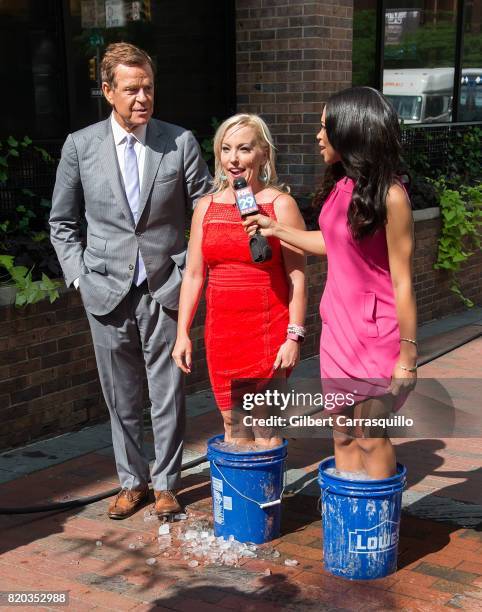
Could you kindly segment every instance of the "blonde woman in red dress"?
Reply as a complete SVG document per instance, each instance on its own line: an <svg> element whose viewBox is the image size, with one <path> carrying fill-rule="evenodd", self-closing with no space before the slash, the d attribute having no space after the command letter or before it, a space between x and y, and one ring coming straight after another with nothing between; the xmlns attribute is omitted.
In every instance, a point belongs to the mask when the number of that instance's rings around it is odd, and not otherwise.
<svg viewBox="0 0 482 612"><path fill-rule="evenodd" d="M256 442L258 446L274 447L283 441L278 437L256 429L233 434L233 413L232 382L238 379L259 379L284 378L299 360L306 306L305 273L305 257L301 251L275 238L268 238L273 254L269 261L258 263L252 261L248 239L243 229L242 220L235 203L234 181L242 176L254 193L260 212L293 228L304 229L304 223L295 201L278 182L275 166L275 151L268 127L258 115L238 114L223 122L214 137L215 173L213 192L198 201L192 220L187 265L181 289L177 341L173 351L173 357L178 367L189 375L192 365L192 345L189 332L199 302L207 271L209 275L206 301L205 342L209 374L216 401L223 418L225 429L225 441L239 443Z"/></svg>

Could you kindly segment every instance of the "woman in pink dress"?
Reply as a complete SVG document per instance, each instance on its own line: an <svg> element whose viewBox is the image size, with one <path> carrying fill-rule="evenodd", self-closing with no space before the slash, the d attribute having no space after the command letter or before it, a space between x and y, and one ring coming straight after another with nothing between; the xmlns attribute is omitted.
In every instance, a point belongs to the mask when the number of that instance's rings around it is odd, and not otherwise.
<svg viewBox="0 0 482 612"><path fill-rule="evenodd" d="M412 281L413 223L410 203L400 180L400 129L397 114L384 96L373 88L357 87L336 93L327 102L321 118L321 128L317 136L321 154L327 167L321 187L314 200L321 209L319 219L320 231L310 232L294 229L260 215L247 220L244 225L250 234L258 228L264 236L274 236L307 252L328 256L328 276L320 307L323 324L320 345L320 366L324 391L350 389L350 383L356 380L359 395L351 409L344 409L344 414L362 419L385 416L388 411L398 409L416 382L417 354L416 331L416 304ZM396 473L395 450L387 436L373 437L363 428L351 435L342 427L334 427L336 468L341 471L366 471L371 478L386 478Z"/></svg>

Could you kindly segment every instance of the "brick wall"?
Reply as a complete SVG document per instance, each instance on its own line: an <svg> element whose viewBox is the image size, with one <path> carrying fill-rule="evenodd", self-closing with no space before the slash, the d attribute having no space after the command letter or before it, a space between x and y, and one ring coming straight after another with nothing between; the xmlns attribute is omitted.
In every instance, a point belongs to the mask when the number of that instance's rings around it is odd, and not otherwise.
<svg viewBox="0 0 482 612"><path fill-rule="evenodd" d="M237 78L237 107L239 112L254 112L262 115L272 131L279 154L277 168L281 178L290 185L295 194L305 194L313 191L320 179L321 163L315 136L319 129L322 103L333 93L351 85L352 14L354 9L352 0L291 1L287 0L236 0Z"/></svg>
<svg viewBox="0 0 482 612"><path fill-rule="evenodd" d="M42 437L57 435L106 418L107 412L102 400L87 320L77 292L69 291L52 305L45 301L23 309L16 309L12 306L0 306L0 445L1 449L17 446ZM446 272L433 270L440 219L430 219L416 222L416 250L414 271L420 323L464 309L462 303L449 291L450 279ZM302 358L318 354L320 325L318 307L326 276L326 261L310 256L307 270L309 299L306 323L308 334L302 348ZM203 329L205 306L203 301L195 318L192 334L194 353L194 368L188 380L187 392L209 388L204 350ZM480 251L465 267L461 276L463 292L476 303L482 303L482 255Z"/></svg>
<svg viewBox="0 0 482 612"><path fill-rule="evenodd" d="M414 280L417 299L417 309L419 323L437 319L464 309L462 302L450 289L452 282L451 277L447 272L433 269L436 258L436 252L437 238L440 232L441 222L440 218L418 221L415 225L416 231L415 235L416 243L414 266ZM471 257L458 276L463 294L477 305L482 305L482 253L480 249L475 255ZM416 211L414 215L421 214L427 211Z"/></svg>
<svg viewBox="0 0 482 612"><path fill-rule="evenodd" d="M52 304L45 300L20 310L12 306L0 306L0 445L0 449L18 445L41 437L57 435L105 416L88 323L78 294L70 290Z"/></svg>

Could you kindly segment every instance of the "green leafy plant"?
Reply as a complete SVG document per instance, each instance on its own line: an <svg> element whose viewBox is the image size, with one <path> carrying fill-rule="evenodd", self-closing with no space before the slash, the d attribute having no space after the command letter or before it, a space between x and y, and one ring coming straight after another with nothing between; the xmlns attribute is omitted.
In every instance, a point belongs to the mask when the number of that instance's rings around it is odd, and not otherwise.
<svg viewBox="0 0 482 612"><path fill-rule="evenodd" d="M9 207L0 220L0 266L6 270L6 274L0 280L1 285L14 285L17 289L16 306L34 303L47 297L52 301L57 298L59 283L50 279L48 274L60 275L60 268L48 238L48 217L51 205L50 201L37 195L29 187L22 187L21 183L33 172L30 164L35 163L34 169L45 163L46 168L54 163L53 158L42 148L34 145L31 139L26 135L21 141L11 136L4 140L0 140L0 184L15 202L13 207Z"/></svg>
<svg viewBox="0 0 482 612"><path fill-rule="evenodd" d="M434 183L439 193L442 222L441 234L439 239L437 259L434 268L446 270L452 275L451 291L457 295L467 307L473 307L473 302L462 294L457 276L462 264L468 260L480 247L480 229L482 218L482 184L480 183L474 187L462 187L458 190L448 188L444 180Z"/></svg>
<svg viewBox="0 0 482 612"><path fill-rule="evenodd" d="M448 144L447 159L449 182L454 185L465 184L475 184L480 183L481 178L482 154L482 130L476 126L472 126L463 133L458 130L455 133L455 138L451 139Z"/></svg>
<svg viewBox="0 0 482 612"><path fill-rule="evenodd" d="M482 181L482 129L476 126L456 127L448 127L443 130L432 133L430 128L421 128L402 124L402 140L405 146L404 156L412 178L417 177L423 180L432 179L437 181L442 179L447 186L457 190L460 184L477 185ZM435 160L431 151L442 147L443 154L439 153L435 156Z"/></svg>
<svg viewBox="0 0 482 612"><path fill-rule="evenodd" d="M52 165L55 161L46 150L38 146L34 146L32 141L27 135L21 141L10 135L5 141L0 140L0 185L10 188L14 191L18 200L14 208L14 212L9 213L8 217L0 220L0 237L4 238L5 236L26 237L38 240L37 234L39 226L44 225L47 220L51 205L50 201L39 197L30 188L19 188L11 183L16 181L12 177L19 164L22 156L28 154L39 157L46 165ZM29 167L20 165L22 171ZM15 177L17 182L19 177Z"/></svg>
<svg viewBox="0 0 482 612"><path fill-rule="evenodd" d="M52 163L54 160L46 150L38 146L34 145L32 140L26 135L22 140L18 140L12 136L10 136L4 141L0 141L0 183L5 183L8 178L8 170L10 163L10 158L19 158L23 149L33 148L40 155L44 162L48 163Z"/></svg>
<svg viewBox="0 0 482 612"><path fill-rule="evenodd" d="M58 290L62 283L51 279L43 273L40 281L34 281L32 278L32 270L24 266L18 266L14 264L14 257L7 255L0 255L0 267L3 267L8 273L8 278L3 283L0 276L0 285L11 285L12 280L17 290L15 301L15 306L24 306L28 304L33 304L48 297L51 303L55 301L59 296Z"/></svg>
<svg viewBox="0 0 482 612"><path fill-rule="evenodd" d="M212 117L211 122L211 126L213 130L213 137L209 138L204 138L200 144L202 155L204 159L210 168L212 173L214 169L213 165L214 159L214 155L213 142L214 134L218 128L221 123L216 117Z"/></svg>

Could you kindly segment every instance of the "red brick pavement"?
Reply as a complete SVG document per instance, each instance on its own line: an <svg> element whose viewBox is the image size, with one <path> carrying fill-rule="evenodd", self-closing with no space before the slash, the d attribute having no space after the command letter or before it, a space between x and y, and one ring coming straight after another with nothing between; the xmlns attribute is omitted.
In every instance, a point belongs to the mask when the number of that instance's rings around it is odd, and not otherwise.
<svg viewBox="0 0 482 612"><path fill-rule="evenodd" d="M448 608L480 611L482 607L482 532L405 515L402 520L398 571L388 578L367 582L351 582L331 576L323 570L321 527L316 498L298 495L284 501L281 537L265 547L278 549L280 557L274 560L244 559L237 568L205 566L189 569L178 546L171 547L168 558L158 551L156 522L145 522L142 511L124 521L110 521L105 515L106 500L78 510L53 514L0 516L0 590L64 590L70 593L69 610L176 610L180 611L237 610L249 612L284 610L391 610L428 611ZM480 439L400 440L396 444L399 459L408 466L410 490L481 504ZM111 488L117 483L112 459L92 453L0 486L1 505L23 505L87 495ZM479 339L426 366L430 376L458 372L473 377L481 347ZM210 517L210 491L207 473L185 477L182 498L194 520ZM290 465L308 470L331 451L329 440L290 441ZM220 429L220 418L216 412L198 416L190 422L186 446L203 450L206 438ZM299 565L293 568L284 566L285 558L297 558ZM146 565L146 559L153 556L158 560L154 566ZM182 526L177 524L171 527L175 534Z"/></svg>

